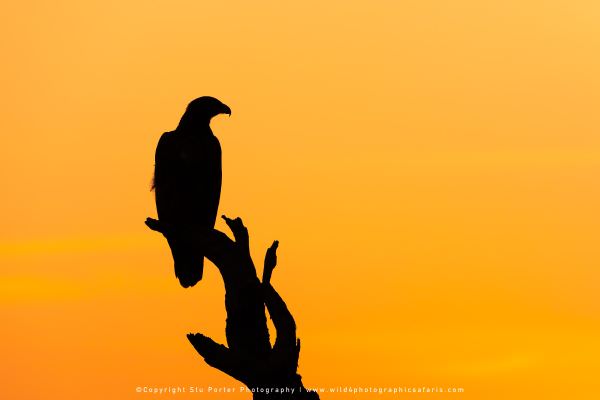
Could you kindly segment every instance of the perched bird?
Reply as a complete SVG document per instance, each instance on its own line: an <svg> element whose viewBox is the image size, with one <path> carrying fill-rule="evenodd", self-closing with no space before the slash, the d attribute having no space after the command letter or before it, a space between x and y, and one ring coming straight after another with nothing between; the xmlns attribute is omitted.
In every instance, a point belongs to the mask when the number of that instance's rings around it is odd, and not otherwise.
<svg viewBox="0 0 600 400"><path fill-rule="evenodd" d="M204 96L190 102L177 127L174 131L164 133L158 143L155 156L155 168L153 185L159 220L172 231L166 236L174 259L176 276L183 287L193 286L202 279L204 258L201 242L197 240L197 233L214 228L219 203L222 177L220 144L210 128L210 122L213 117L220 114L232 115L229 107L213 97ZM192 238L196 233L196 241Z"/></svg>

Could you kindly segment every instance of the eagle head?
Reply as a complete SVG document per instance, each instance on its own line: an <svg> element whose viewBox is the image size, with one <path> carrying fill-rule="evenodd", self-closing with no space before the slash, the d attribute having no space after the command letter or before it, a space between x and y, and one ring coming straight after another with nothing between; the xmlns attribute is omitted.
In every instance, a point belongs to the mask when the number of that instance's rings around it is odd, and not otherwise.
<svg viewBox="0 0 600 400"><path fill-rule="evenodd" d="M210 124L211 119L217 115L222 114L226 114L231 115L231 109L226 105L214 97L206 96L202 96L191 101L188 105L185 112L182 117L179 124L178 129L194 129L206 127Z"/></svg>

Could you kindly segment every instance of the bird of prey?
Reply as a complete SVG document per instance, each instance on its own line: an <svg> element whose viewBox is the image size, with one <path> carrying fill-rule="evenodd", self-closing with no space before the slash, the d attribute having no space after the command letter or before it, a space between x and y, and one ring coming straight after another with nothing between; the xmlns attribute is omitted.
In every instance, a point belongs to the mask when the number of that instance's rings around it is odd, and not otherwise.
<svg viewBox="0 0 600 400"><path fill-rule="evenodd" d="M213 97L203 96L190 102L177 127L174 131L164 133L158 143L155 156L154 188L157 211L159 220L170 229L170 234L165 235L171 250L175 266L175 274L184 288L193 286L202 279L204 258L201 241L197 240L199 232L214 228L220 196L222 176L221 163L221 148L218 139L214 136L210 126L211 119L220 114L232 115L229 107ZM196 240L192 237L195 232Z"/></svg>

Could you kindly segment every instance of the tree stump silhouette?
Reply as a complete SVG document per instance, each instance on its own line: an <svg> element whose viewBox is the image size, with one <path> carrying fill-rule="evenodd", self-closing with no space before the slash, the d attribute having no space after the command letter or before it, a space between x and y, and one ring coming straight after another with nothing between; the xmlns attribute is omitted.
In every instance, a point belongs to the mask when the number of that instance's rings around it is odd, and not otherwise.
<svg viewBox="0 0 600 400"><path fill-rule="evenodd" d="M225 288L226 326L227 347L217 343L210 338L199 333L186 335L190 342L208 365L225 373L247 386L253 393L253 399L319 399L318 393L307 391L303 385L301 377L297 372L300 347L300 340L296 338L296 327L294 319L283 300L270 283L271 274L277 263L276 252L278 245L276 240L268 250L265 257L262 283L258 278L250 253L248 231L240 218L232 219L223 216L235 239L231 240L227 235L214 229L205 231L193 232L193 236L206 251L205 256L216 265L223 279ZM157 220L148 217L145 224L151 229L161 233L168 238L174 231ZM265 310L266 305L276 330L276 340L272 347L270 343Z"/></svg>

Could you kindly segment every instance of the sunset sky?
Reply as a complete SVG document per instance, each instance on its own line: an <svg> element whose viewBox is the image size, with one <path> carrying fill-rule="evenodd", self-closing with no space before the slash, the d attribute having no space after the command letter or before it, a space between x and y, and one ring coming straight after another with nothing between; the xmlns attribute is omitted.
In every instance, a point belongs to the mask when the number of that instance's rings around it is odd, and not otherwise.
<svg viewBox="0 0 600 400"><path fill-rule="evenodd" d="M271 240L280 240L279 263L272 280L295 317L302 342L299 371L308 387L461 387L463 394L370 395L322 394L321 399L596 399L600 390L600 252L599 237L600 219L600 3L592 1L477 0L341 1L37 1L4 3L0 26L2 142L0 149L0 309L1 399L249 399L249 394L137 394L136 387L241 386L237 381L206 365L186 339L187 332L201 332L224 344L225 316L222 279L208 261L203 281L192 289L181 289L174 275L171 256L164 238L144 227L144 218L156 215L151 184L156 143L163 132L174 129L189 100L202 95L214 95L232 108L232 117L217 116L211 125L223 148L223 188L219 213L242 217L250 232L252 253L258 267ZM221 220L215 228L228 232Z"/></svg>

